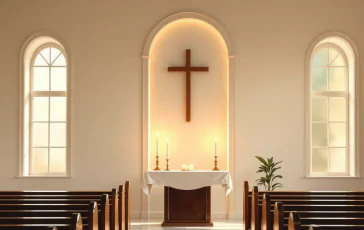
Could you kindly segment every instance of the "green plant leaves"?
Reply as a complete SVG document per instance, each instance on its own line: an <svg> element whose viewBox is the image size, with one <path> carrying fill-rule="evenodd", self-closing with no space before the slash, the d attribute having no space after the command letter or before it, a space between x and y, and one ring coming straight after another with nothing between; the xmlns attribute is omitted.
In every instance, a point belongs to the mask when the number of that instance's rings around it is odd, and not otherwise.
<svg viewBox="0 0 364 230"><path fill-rule="evenodd" d="M262 162L265 166L268 166L268 163L262 158L263 157L255 156L258 160Z"/></svg>
<svg viewBox="0 0 364 230"><path fill-rule="evenodd" d="M284 186L280 183L273 183L274 180L278 178L280 179L284 178L280 175L275 175L275 172L280 169L282 168L280 167L275 167L278 165L282 163L283 161L274 162L274 161L273 157L265 159L261 157L257 156L254 156L263 164L261 165L260 165L256 173L262 173L266 174L262 177L256 180L257 184L263 186L264 186L267 191L272 191L276 189L277 188L282 187Z"/></svg>

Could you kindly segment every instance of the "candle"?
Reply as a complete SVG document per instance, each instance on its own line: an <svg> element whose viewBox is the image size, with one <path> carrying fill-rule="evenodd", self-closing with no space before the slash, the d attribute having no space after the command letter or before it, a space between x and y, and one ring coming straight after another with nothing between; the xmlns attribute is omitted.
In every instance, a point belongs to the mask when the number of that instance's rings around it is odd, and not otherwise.
<svg viewBox="0 0 364 230"><path fill-rule="evenodd" d="M166 157L169 161L169 148L168 137L166 140Z"/></svg>
<svg viewBox="0 0 364 230"><path fill-rule="evenodd" d="M217 137L215 135L215 156L217 156Z"/></svg>
<svg viewBox="0 0 364 230"><path fill-rule="evenodd" d="M157 132L156 137L156 156L160 155L159 154L158 147L158 140L159 136Z"/></svg>

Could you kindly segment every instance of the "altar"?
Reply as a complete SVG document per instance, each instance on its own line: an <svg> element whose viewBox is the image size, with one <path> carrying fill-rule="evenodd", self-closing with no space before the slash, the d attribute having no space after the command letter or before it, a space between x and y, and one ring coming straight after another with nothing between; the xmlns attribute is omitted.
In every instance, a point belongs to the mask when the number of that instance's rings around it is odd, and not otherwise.
<svg viewBox="0 0 364 230"><path fill-rule="evenodd" d="M231 177L229 171L204 171L200 170L192 171L184 171L175 170L171 171L147 171L144 175L142 186L143 192L148 196L151 192L153 185L164 185L164 220L161 226L213 226L211 218L211 186L220 184L225 190L226 197L231 192L233 187Z"/></svg>

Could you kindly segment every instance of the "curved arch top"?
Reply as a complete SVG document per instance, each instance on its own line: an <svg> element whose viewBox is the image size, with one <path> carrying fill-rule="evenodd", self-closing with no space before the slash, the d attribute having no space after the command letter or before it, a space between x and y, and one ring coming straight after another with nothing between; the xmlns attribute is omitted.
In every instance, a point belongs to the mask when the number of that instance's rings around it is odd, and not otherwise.
<svg viewBox="0 0 364 230"><path fill-rule="evenodd" d="M316 37L311 41L309 46L307 50L306 51L306 65L308 60L310 60L312 53L312 52L319 44L323 42L327 39L334 38L339 38L344 45L346 42L346 46L351 49L352 53L354 54L354 58L356 62L359 62L359 52L353 40L348 36L342 33L333 31L329 31L331 32L325 32ZM346 47L342 47L340 48L344 48Z"/></svg>
<svg viewBox="0 0 364 230"><path fill-rule="evenodd" d="M145 42L143 49L142 56L144 57L148 57L152 45L155 38L162 29L169 24L175 21L183 19L194 19L202 21L210 25L216 29L220 34L224 41L227 49L228 56L235 56L235 49L232 43L229 35L222 25L220 23L213 19L203 14L194 12L183 12L175 14L169 16L158 23L152 30L149 34Z"/></svg>
<svg viewBox="0 0 364 230"><path fill-rule="evenodd" d="M69 56L69 49L65 41L62 37L55 33L50 31L43 31L36 33L26 39L21 49L20 55L21 59L29 50L30 49L32 50L39 47L41 45L49 42L52 43L52 42L57 44L62 47L65 51L65 55Z"/></svg>

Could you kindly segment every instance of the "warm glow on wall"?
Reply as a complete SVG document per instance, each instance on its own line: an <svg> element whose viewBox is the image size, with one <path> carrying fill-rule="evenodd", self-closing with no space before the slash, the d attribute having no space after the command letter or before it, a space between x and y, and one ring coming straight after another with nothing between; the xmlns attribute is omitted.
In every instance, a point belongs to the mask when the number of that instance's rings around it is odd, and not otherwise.
<svg viewBox="0 0 364 230"><path fill-rule="evenodd" d="M196 170L211 170L214 165L214 157L216 153L219 157L219 168L223 170L227 169L228 161L228 113L228 84L227 49L223 39L219 32L209 24L200 20L187 18L175 21L162 28L155 37L151 46L149 59L150 63L149 70L150 92L149 96L150 108L150 133L155 137L158 132L158 138L150 142L150 155L149 168L155 168L156 147L158 143L160 165L164 165L168 154L170 169L175 170L180 170L182 164L193 164ZM173 73L167 72L168 66L185 66L185 49L191 49L191 66L209 66L209 73L191 72L191 122L186 123L185 114L186 97L185 86L185 72ZM162 144L161 140L167 140L166 145Z"/></svg>

